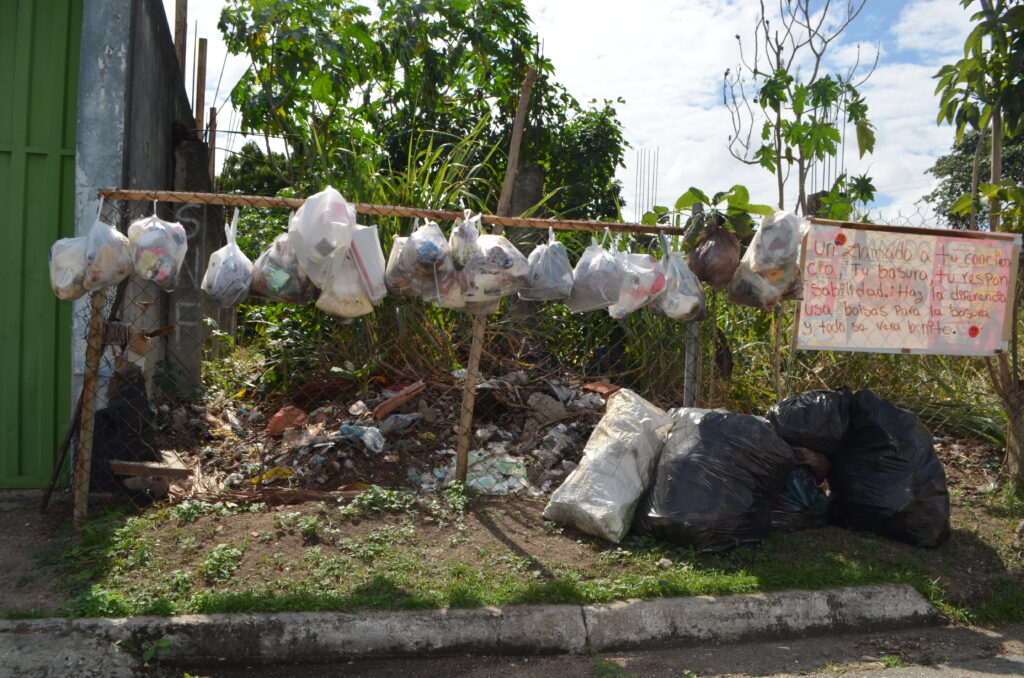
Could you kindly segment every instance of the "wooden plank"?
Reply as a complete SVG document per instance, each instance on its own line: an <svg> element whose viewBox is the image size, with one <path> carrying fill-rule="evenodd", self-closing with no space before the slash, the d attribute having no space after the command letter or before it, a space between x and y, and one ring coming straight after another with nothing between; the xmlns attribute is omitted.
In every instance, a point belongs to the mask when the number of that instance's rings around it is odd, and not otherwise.
<svg viewBox="0 0 1024 678"><path fill-rule="evenodd" d="M174 45L183 82L185 77L186 65L187 16L187 12L188 0L176 0L175 23L175 32Z"/></svg>
<svg viewBox="0 0 1024 678"><path fill-rule="evenodd" d="M1020 244L1021 240L1020 234L993 232L972 231L934 228L908 227L879 224L872 224L856 222L847 222L813 217L808 220L812 223L843 228L909 234L936 236L945 236L962 238L1010 241Z"/></svg>
<svg viewBox="0 0 1024 678"><path fill-rule="evenodd" d="M173 452L162 451L162 462L147 462L120 460L110 460L109 465L112 472L117 475L151 477L176 478L185 478L190 477L192 473L177 457Z"/></svg>

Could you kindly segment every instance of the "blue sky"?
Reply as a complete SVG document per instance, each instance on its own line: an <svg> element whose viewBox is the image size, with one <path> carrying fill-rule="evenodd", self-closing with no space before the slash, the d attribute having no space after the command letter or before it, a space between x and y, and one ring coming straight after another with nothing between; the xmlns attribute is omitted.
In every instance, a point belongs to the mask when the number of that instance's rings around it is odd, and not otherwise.
<svg viewBox="0 0 1024 678"><path fill-rule="evenodd" d="M729 155L725 146L731 129L727 112L721 105L721 76L726 67L736 66L738 52L734 35L750 36L759 4L751 0L654 0L625 4L618 0L525 0L559 79L579 100L625 98L618 110L632 149L627 156L627 166L618 172L628 203L633 201L638 149L659 149L660 155L656 204L670 204L691 184L715 192L739 182L748 186L754 201L775 204L774 178L763 169L743 165ZM879 51L879 66L862 89L878 132L875 153L860 160L848 148L846 169L853 174L868 173L880 191L872 217L893 223L935 224L919 199L935 185L925 171L952 144L953 130L935 125L937 107L932 76L941 65L957 59L969 27L969 12L956 0L869 0L863 12L830 50L833 69L847 68L860 47L863 62ZM225 50L215 27L222 0L191 0L190 5L190 53L195 21L199 22L198 35L210 39L206 101L212 103ZM219 106L247 64L241 58L228 57L218 99ZM221 129L236 129L238 124L226 104L218 116ZM228 150L240 148L244 139L229 136L219 145ZM626 205L624 217L635 218L635 205ZM170 14L175 0L163 0Z"/></svg>

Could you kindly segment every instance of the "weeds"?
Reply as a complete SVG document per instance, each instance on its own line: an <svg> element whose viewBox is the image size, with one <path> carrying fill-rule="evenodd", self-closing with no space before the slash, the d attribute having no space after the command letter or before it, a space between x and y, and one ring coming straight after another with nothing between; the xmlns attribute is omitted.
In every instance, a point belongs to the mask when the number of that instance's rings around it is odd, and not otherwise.
<svg viewBox="0 0 1024 678"><path fill-rule="evenodd" d="M222 543L217 545L196 568L208 584L224 583L228 581L240 565L244 551L240 548L227 544Z"/></svg>

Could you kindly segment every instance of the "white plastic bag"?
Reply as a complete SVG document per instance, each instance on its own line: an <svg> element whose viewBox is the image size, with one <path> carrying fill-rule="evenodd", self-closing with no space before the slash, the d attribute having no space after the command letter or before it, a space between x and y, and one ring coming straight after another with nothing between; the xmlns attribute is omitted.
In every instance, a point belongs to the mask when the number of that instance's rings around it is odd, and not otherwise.
<svg viewBox="0 0 1024 678"><path fill-rule="evenodd" d="M167 291L172 291L188 248L186 234L183 226L176 222L166 222L156 216L154 202L154 215L134 221L129 227L128 232L129 248L135 272L141 279L153 281Z"/></svg>
<svg viewBox="0 0 1024 678"><path fill-rule="evenodd" d="M361 277L353 259L353 253L350 249L338 248L328 259L326 269L326 283L316 303L317 307L332 315L342 318L355 318L369 313L373 310L373 306L364 289Z"/></svg>
<svg viewBox="0 0 1024 678"><path fill-rule="evenodd" d="M546 300L563 299L569 297L573 286L573 271L564 245L555 239L553 229L549 229L549 241L534 248L528 257L529 271L529 281L527 287L519 292L520 298L528 300Z"/></svg>
<svg viewBox="0 0 1024 678"><path fill-rule="evenodd" d="M404 243L394 269L394 277L407 281L407 294L449 308L459 308L463 300L456 276L456 270L452 261L448 244L436 222L428 221L413 232Z"/></svg>
<svg viewBox="0 0 1024 678"><path fill-rule="evenodd" d="M296 303L305 303L311 296L311 283L298 264L298 260L290 243L289 233L282 233L276 237L269 247L264 250L253 265L250 292L277 301Z"/></svg>
<svg viewBox="0 0 1024 678"><path fill-rule="evenodd" d="M503 297L516 293L528 283L529 262L505 236L486 234L478 236L475 251L462 272L465 282L465 303L492 305Z"/></svg>
<svg viewBox="0 0 1024 678"><path fill-rule="evenodd" d="M808 222L796 214L781 211L765 217L747 249L729 285L727 293L729 299L735 303L769 310L779 302L793 297L799 292L802 282L798 259L799 247Z"/></svg>
<svg viewBox="0 0 1024 678"><path fill-rule="evenodd" d="M611 317L621 319L649 302L651 298L662 292L665 284L665 276L654 257L647 254L636 254L627 252L616 255L623 273L617 300L607 308Z"/></svg>
<svg viewBox="0 0 1024 678"><path fill-rule="evenodd" d="M449 246L453 262L458 270L465 267L476 252L480 231L481 215L472 216L471 211L467 209L464 213L463 219L456 221L449 238Z"/></svg>
<svg viewBox="0 0 1024 678"><path fill-rule="evenodd" d="M599 244L595 239L584 251L573 272L573 286L566 305L571 312L585 312L606 308L617 301L624 273L616 256Z"/></svg>
<svg viewBox="0 0 1024 678"><path fill-rule="evenodd" d="M84 289L90 291L118 284L132 273L132 261L128 245L128 238L111 225L100 220L99 213L87 237ZM102 211L102 199L100 209Z"/></svg>
<svg viewBox="0 0 1024 678"><path fill-rule="evenodd" d="M237 224L240 211L236 208L230 225L225 226L227 244L211 254L207 268L200 287L209 295L216 306L225 308L233 306L244 300L248 295L252 279L252 263L237 245Z"/></svg>
<svg viewBox="0 0 1024 678"><path fill-rule="evenodd" d="M335 188L329 186L322 191L309 197L295 214L289 225L290 241L301 268L315 285L322 288L326 277L326 261L338 247L347 250L351 241L353 229L356 223L355 208L347 202Z"/></svg>
<svg viewBox="0 0 1024 678"><path fill-rule="evenodd" d="M392 243L392 247L388 257L385 272L385 280L388 291L392 294L411 297L415 296L411 289L411 279L405 275L399 264L401 254L408 237L394 235Z"/></svg>
<svg viewBox="0 0 1024 678"><path fill-rule="evenodd" d="M350 248L353 262L359 275L366 293L371 303L375 304L385 297L387 293L385 275L386 271L384 258L378 235L377 227L356 225L352 237Z"/></svg>
<svg viewBox="0 0 1024 678"><path fill-rule="evenodd" d="M553 494L543 513L543 518L569 524L582 531L618 544L628 532L637 504L652 479L664 441L672 427L673 420L668 414L628 389L622 389L609 396L606 412L589 438L579 465Z"/></svg>
<svg viewBox="0 0 1024 678"><path fill-rule="evenodd" d="M58 298L64 300L75 300L87 292L84 286L85 276L87 237L79 237L59 239L52 245L49 251L49 268L51 287Z"/></svg>
<svg viewBox="0 0 1024 678"><path fill-rule="evenodd" d="M663 292L652 299L648 307L651 312L681 322L701 320L705 314L705 299L703 289L699 280L689 269L682 253L671 251L665 234L660 235L664 255L659 265L665 274L665 286Z"/></svg>

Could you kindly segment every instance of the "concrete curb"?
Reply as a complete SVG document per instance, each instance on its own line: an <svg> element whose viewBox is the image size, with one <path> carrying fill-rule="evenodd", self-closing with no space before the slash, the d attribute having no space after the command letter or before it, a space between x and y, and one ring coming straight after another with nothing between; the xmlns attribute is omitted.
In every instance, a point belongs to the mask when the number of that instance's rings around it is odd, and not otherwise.
<svg viewBox="0 0 1024 678"><path fill-rule="evenodd" d="M940 615L909 585L884 585L813 591L789 591L763 594L635 600L600 605L545 605L496 608L360 613L219 614L117 619L57 619L0 621L0 666L19 667L19 647L51 647L77 639L124 656L117 643L127 640L134 648L163 637L170 641L163 661L207 660L284 662L325 661L379 655L471 652L481 654L578 653L588 649L603 651L669 641L676 643L728 642L847 630L876 630L938 623ZM49 673L25 669L16 675L62 675L66 662ZM32 661L65 660L64 655L36 652ZM109 666L96 675L119 675L119 666Z"/></svg>

